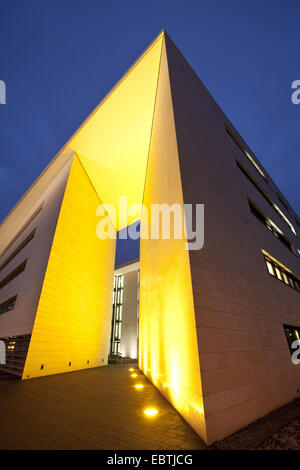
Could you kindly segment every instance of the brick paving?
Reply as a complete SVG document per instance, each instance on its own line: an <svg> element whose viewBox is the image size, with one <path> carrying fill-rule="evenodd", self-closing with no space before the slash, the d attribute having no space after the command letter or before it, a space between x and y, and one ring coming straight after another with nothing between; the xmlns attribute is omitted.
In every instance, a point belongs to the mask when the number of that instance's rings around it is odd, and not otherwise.
<svg viewBox="0 0 300 470"><path fill-rule="evenodd" d="M132 378L128 369L137 365L117 365L74 372L25 381L13 380L0 377L0 449L105 449L109 450L136 449L205 449L205 444L175 410L138 369L138 378ZM143 412L147 407L156 408L159 412L155 417L146 417ZM137 383L143 384L144 388L138 390L133 386Z"/></svg>

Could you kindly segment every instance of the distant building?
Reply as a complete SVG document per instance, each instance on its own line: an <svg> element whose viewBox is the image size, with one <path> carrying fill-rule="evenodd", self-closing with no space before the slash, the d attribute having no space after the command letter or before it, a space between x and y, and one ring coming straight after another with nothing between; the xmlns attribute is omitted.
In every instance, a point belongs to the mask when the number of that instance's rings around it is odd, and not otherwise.
<svg viewBox="0 0 300 470"><path fill-rule="evenodd" d="M111 345L110 354L112 358L138 359L138 318L139 284L139 261L135 260L122 266L118 266L114 273L113 307L112 312Z"/></svg>
<svg viewBox="0 0 300 470"><path fill-rule="evenodd" d="M0 368L18 375L23 379L106 365L110 354L133 358L138 354L139 368L208 444L228 435L298 396L300 388L300 366L292 364L293 340L300 338L300 220L262 165L222 111L166 33L162 32L68 142L0 225L0 339L6 343L6 364ZM119 208L119 197L126 195L128 206L135 204L151 209L152 204L205 204L205 242L202 250L186 250L186 239L140 238L140 277L137 264L121 267L114 272L116 239L99 239L96 235L99 208L104 211L109 203ZM146 227L145 210L126 213L127 223L109 218L109 226L114 234L141 218L141 227ZM139 281L139 300L136 294Z"/></svg>

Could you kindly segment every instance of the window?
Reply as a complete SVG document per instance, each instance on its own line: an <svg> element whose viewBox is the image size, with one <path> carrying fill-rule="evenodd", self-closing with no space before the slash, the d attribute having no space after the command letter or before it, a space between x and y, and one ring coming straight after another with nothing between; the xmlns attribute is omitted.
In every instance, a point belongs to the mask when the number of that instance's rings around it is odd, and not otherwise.
<svg viewBox="0 0 300 470"><path fill-rule="evenodd" d="M1 314L5 313L14 309L17 297L17 295L14 295L16 296L12 297L4 302L0 304L0 314Z"/></svg>
<svg viewBox="0 0 300 470"><path fill-rule="evenodd" d="M284 222L288 225L292 232L296 235L296 232L294 227L290 221L280 209L262 189L259 185L252 177L237 159L236 163L238 167L243 173L247 178L255 187L260 193L264 198L278 214Z"/></svg>
<svg viewBox="0 0 300 470"><path fill-rule="evenodd" d="M27 259L16 268L8 275L2 280L0 282L0 290L25 270Z"/></svg>
<svg viewBox="0 0 300 470"><path fill-rule="evenodd" d="M27 221L23 226L17 233L9 243L1 254L1 258L4 255L13 244L25 230L40 212L41 211L43 207L43 202L36 211L31 215Z"/></svg>
<svg viewBox="0 0 300 470"><path fill-rule="evenodd" d="M124 275L114 276L114 291L113 295L112 318L111 346L111 356L119 356L120 354L121 331L122 323L123 296L124 284Z"/></svg>
<svg viewBox="0 0 300 470"><path fill-rule="evenodd" d="M283 325L285 333L289 347L291 354L295 351L297 347L299 347L300 346L293 347L293 342L297 340L299 341L300 339L300 328L298 327L287 325Z"/></svg>
<svg viewBox="0 0 300 470"><path fill-rule="evenodd" d="M263 255L265 260L268 272L271 275L299 292L300 292L300 281L290 270L286 268L279 262L265 252L263 250Z"/></svg>
<svg viewBox="0 0 300 470"><path fill-rule="evenodd" d="M16 249L11 254L0 266L0 272L4 269L15 256L34 238L35 233L36 229L34 229Z"/></svg>
<svg viewBox="0 0 300 470"><path fill-rule="evenodd" d="M226 131L228 134L239 148L242 152L248 159L262 177L267 181L267 179L263 171L258 164L254 159L249 153L248 151L244 149L244 148L237 138L227 126L225 126L226 130Z"/></svg>
<svg viewBox="0 0 300 470"><path fill-rule="evenodd" d="M294 253L291 243L286 239L280 231L280 229L269 219L264 216L261 211L257 209L250 200L248 200L249 206L252 214L270 230L291 252Z"/></svg>
<svg viewBox="0 0 300 470"><path fill-rule="evenodd" d="M288 206L282 198L278 192L277 191L277 195L279 200L283 206L287 211L289 211L289 207Z"/></svg>

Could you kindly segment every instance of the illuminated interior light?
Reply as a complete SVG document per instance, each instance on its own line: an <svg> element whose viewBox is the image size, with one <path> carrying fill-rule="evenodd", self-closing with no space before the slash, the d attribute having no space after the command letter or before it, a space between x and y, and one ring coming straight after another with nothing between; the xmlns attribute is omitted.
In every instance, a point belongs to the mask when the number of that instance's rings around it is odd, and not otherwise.
<svg viewBox="0 0 300 470"><path fill-rule="evenodd" d="M148 416L154 416L159 413L158 412L156 409L150 408L145 410L144 409L144 414L146 414Z"/></svg>
<svg viewBox="0 0 300 470"><path fill-rule="evenodd" d="M129 371L132 371L130 372L134 371L134 368L130 368Z"/></svg>
<svg viewBox="0 0 300 470"><path fill-rule="evenodd" d="M136 384L135 387L135 388L140 389L144 388L144 385L140 384Z"/></svg>
<svg viewBox="0 0 300 470"><path fill-rule="evenodd" d="M138 374L135 373L131 374L131 377L137 377L137 375Z"/></svg>

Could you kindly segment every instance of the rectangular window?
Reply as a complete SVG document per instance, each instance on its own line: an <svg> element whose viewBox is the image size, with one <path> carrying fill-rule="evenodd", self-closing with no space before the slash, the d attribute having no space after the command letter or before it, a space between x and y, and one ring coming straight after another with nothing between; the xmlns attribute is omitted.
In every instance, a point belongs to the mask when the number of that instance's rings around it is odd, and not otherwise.
<svg viewBox="0 0 300 470"><path fill-rule="evenodd" d="M0 257L2 257L14 243L25 230L40 212L41 211L43 207L43 202L38 208L29 218L26 222L9 243L1 254Z"/></svg>
<svg viewBox="0 0 300 470"><path fill-rule="evenodd" d="M277 213L281 218L289 227L292 232L296 235L296 232L294 227L290 221L280 209L263 190L259 185L252 177L238 160L236 160L236 163L238 167L247 178L255 187L269 204Z"/></svg>
<svg viewBox="0 0 300 470"><path fill-rule="evenodd" d="M27 259L16 268L8 275L3 279L0 282L0 289L1 289L14 279L25 270Z"/></svg>
<svg viewBox="0 0 300 470"><path fill-rule="evenodd" d="M276 260L265 252L263 250L263 256L264 256L267 268L269 274L278 279L287 285L300 292L300 281L291 271L284 267L280 262Z"/></svg>
<svg viewBox="0 0 300 470"><path fill-rule="evenodd" d="M288 344L291 354L298 348L299 348L299 345L295 344L296 347L293 347L294 340L295 341L300 341L300 327L298 327L287 325L283 325Z"/></svg>
<svg viewBox="0 0 300 470"><path fill-rule="evenodd" d="M0 314L1 314L5 313L14 309L17 297L17 295L14 295L16 296L12 297L4 302L0 304Z"/></svg>
<svg viewBox="0 0 300 470"><path fill-rule="evenodd" d="M250 200L248 200L249 206L252 214L270 230L293 254L294 252L291 244L280 231L280 229L269 219L265 217L261 211L257 209Z"/></svg>
<svg viewBox="0 0 300 470"><path fill-rule="evenodd" d="M34 229L25 239L1 265L0 268L0 272L4 269L15 256L33 239L35 234L36 229Z"/></svg>
<svg viewBox="0 0 300 470"><path fill-rule="evenodd" d="M289 211L289 207L288 206L282 198L278 192L277 191L277 195L279 200L283 206L287 211Z"/></svg>
<svg viewBox="0 0 300 470"><path fill-rule="evenodd" d="M238 147L242 152L248 159L262 177L267 181L267 179L263 171L258 164L254 159L249 153L242 145L237 138L227 126L225 126L226 130L226 131Z"/></svg>

